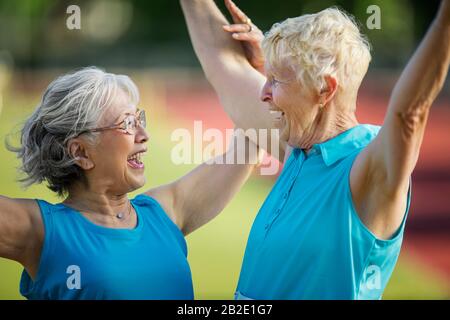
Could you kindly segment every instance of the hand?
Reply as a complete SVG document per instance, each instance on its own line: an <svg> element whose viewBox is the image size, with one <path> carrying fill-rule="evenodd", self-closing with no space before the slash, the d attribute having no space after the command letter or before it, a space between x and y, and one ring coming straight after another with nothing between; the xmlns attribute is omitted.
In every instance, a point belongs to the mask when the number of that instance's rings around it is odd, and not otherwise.
<svg viewBox="0 0 450 320"><path fill-rule="evenodd" d="M251 20L230 0L225 0L225 4L232 17L234 24L223 26L224 30L232 34L234 40L241 41L247 59L252 66L261 73L264 74L264 63L265 61L261 46L264 36L261 30L251 22Z"/></svg>

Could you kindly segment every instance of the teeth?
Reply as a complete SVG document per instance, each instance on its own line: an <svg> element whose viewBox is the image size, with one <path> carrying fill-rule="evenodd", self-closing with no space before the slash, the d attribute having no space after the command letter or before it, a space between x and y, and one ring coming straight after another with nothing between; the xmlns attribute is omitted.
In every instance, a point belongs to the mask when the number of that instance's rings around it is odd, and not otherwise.
<svg viewBox="0 0 450 320"><path fill-rule="evenodd" d="M139 162L142 162L142 157L147 153L145 152L140 152L138 153L133 155L127 158L127 160L135 160Z"/></svg>

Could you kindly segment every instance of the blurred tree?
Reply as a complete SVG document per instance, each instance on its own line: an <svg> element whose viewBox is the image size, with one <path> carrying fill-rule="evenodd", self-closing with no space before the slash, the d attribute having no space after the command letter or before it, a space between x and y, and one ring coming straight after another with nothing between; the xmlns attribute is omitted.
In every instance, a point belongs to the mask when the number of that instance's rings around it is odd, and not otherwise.
<svg viewBox="0 0 450 320"><path fill-rule="evenodd" d="M91 64L108 66L112 65L136 67L151 66L198 66L190 44L183 16L177 0L29 0L14 1L0 0L0 48L11 53L17 67L38 68L50 66L70 67ZM267 31L276 22L306 13L316 12L330 6L336 5L353 14L361 24L363 32L367 34L374 48L374 57L373 66L378 67L394 67L402 65L427 28L436 11L439 1L403 0L276 0L236 0L237 4L244 10L261 29ZM71 3L81 7L82 26L81 30L67 30L65 22L67 18L66 9ZM374 4L381 7L382 30L367 30L365 24L369 15L366 12L367 6ZM215 0L224 12L223 0Z"/></svg>
<svg viewBox="0 0 450 320"><path fill-rule="evenodd" d="M27 65L32 66L36 64L38 59L37 55L44 36L42 31L42 27L45 23L46 15L51 9L56 0L36 0L10 1L4 0L0 2L0 49L8 50L12 53L14 57L20 61L25 60Z"/></svg>
<svg viewBox="0 0 450 320"><path fill-rule="evenodd" d="M366 11L368 6L373 5L378 5L381 9L381 30L374 29L370 31L364 23L362 30L368 37L373 47L374 57L373 63L376 65L382 65L385 67L394 67L404 63L407 55L414 45L413 13L413 7L409 5L409 0L403 0L389 1L383 0L362 0L355 2L354 14L364 22L365 22L368 16Z"/></svg>

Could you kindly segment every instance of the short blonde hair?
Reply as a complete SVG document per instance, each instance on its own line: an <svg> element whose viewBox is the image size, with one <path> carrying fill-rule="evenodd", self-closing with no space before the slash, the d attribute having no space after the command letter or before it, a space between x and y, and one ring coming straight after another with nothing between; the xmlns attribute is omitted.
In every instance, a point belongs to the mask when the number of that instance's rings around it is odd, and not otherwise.
<svg viewBox="0 0 450 320"><path fill-rule="evenodd" d="M303 15L295 18L290 18L280 23L275 24L266 34L262 44L264 53L269 66L275 70L287 65L292 67L297 76L297 80L311 86L319 91L326 87L324 76L329 75L334 76L341 87L349 85L359 87L371 61L370 45L367 39L360 31L353 17L337 8L333 7L314 14Z"/></svg>

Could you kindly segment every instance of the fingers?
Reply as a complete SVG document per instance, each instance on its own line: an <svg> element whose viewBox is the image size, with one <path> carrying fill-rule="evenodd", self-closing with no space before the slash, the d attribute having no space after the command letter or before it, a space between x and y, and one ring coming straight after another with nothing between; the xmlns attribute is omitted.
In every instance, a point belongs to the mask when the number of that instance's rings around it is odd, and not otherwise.
<svg viewBox="0 0 450 320"><path fill-rule="evenodd" d="M237 40L241 41L258 42L258 43L262 41L264 37L262 33L258 28L254 27L252 29L250 33L249 25L245 24L234 24L232 25L224 25L223 28L226 31L232 34L232 37Z"/></svg>
<svg viewBox="0 0 450 320"><path fill-rule="evenodd" d="M249 18L236 6L232 0L224 0L226 6L232 17L235 24L223 26L223 29L228 32L232 33L232 37L237 40L242 41L255 42L259 42L262 40L263 36L262 32L253 24L251 22Z"/></svg>
<svg viewBox="0 0 450 320"><path fill-rule="evenodd" d="M245 24L234 24L232 25L225 25L223 26L224 30L225 30L231 33L247 33L251 32L251 29L249 25Z"/></svg>
<svg viewBox="0 0 450 320"><path fill-rule="evenodd" d="M232 35L233 39L235 39L239 41L255 42L259 42L259 38L254 35L250 33L233 33Z"/></svg>
<svg viewBox="0 0 450 320"><path fill-rule="evenodd" d="M234 39L242 41L257 42L261 41L262 39L261 35L253 30L253 32L248 32L250 27L246 24L236 24L234 25L224 25L223 28L226 31L232 34L232 36Z"/></svg>
<svg viewBox="0 0 450 320"><path fill-rule="evenodd" d="M233 33L232 36L235 39L240 41L255 42L258 40L252 35L247 33Z"/></svg>
<svg viewBox="0 0 450 320"><path fill-rule="evenodd" d="M233 19L234 23L238 24L241 23L245 23L248 19L244 12L243 12L237 7L233 1L229 0L225 0L225 4Z"/></svg>

